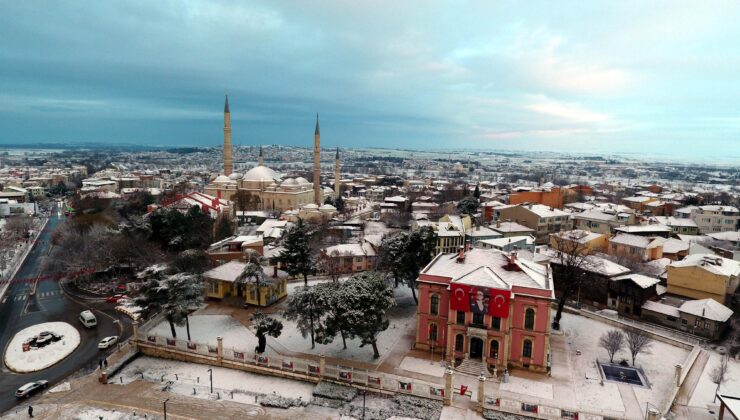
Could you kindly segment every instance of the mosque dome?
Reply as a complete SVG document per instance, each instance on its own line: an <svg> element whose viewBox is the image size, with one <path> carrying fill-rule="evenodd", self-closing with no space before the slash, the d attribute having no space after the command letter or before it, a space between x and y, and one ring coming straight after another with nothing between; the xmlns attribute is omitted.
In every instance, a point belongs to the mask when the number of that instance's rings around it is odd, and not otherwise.
<svg viewBox="0 0 740 420"><path fill-rule="evenodd" d="M286 187L298 186L299 184L296 179L292 178L286 178L281 184L281 186Z"/></svg>
<svg viewBox="0 0 740 420"><path fill-rule="evenodd" d="M263 165L259 165L251 169L245 173L242 179L245 181L280 181L281 179L279 174L273 170Z"/></svg>
<svg viewBox="0 0 740 420"><path fill-rule="evenodd" d="M296 180L298 184L309 184L310 182L306 179L302 177L297 177Z"/></svg>
<svg viewBox="0 0 740 420"><path fill-rule="evenodd" d="M320 207L318 205L311 203L309 204L307 204L302 207L305 210L316 210Z"/></svg>
<svg viewBox="0 0 740 420"><path fill-rule="evenodd" d="M237 180L241 179L242 175L236 172L235 172L230 175L227 177L231 180Z"/></svg>
<svg viewBox="0 0 740 420"><path fill-rule="evenodd" d="M227 183L231 180L228 179L230 178L225 175L222 174L218 176L213 180L213 183Z"/></svg>
<svg viewBox="0 0 740 420"><path fill-rule="evenodd" d="M335 211L337 210L335 206L329 204L325 204L319 207L320 212L321 211Z"/></svg>

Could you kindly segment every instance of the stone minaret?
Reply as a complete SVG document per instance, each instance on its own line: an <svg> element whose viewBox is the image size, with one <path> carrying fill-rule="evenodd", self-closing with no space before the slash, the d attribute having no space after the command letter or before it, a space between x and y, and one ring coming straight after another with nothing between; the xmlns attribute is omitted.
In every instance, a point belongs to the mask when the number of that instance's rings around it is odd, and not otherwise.
<svg viewBox="0 0 740 420"><path fill-rule="evenodd" d="M262 147L260 144L259 153L258 162L258 166L264 166L264 162L263 151Z"/></svg>
<svg viewBox="0 0 740 420"><path fill-rule="evenodd" d="M320 139L319 118L317 112L317 117L316 122L314 140L314 147L313 178L314 200L315 204L321 205L320 169Z"/></svg>
<svg viewBox="0 0 740 420"><path fill-rule="evenodd" d="M227 94L225 99L224 114L224 143L223 147L224 167L224 174L227 176L231 175L233 171L233 160L231 138L230 109L229 108L228 96Z"/></svg>
<svg viewBox="0 0 740 420"><path fill-rule="evenodd" d="M335 198L340 196L340 170L339 151L337 146L335 157L334 168L334 186Z"/></svg>

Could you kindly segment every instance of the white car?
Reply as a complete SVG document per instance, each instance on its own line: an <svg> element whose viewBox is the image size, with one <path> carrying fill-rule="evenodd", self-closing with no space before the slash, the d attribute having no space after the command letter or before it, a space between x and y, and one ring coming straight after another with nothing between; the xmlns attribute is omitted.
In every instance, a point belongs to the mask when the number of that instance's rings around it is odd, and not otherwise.
<svg viewBox="0 0 740 420"><path fill-rule="evenodd" d="M100 349L106 349L110 347L116 343L119 337L115 336L108 336L110 337L106 337L99 342L98 347Z"/></svg>
<svg viewBox="0 0 740 420"><path fill-rule="evenodd" d="M30 382L24 385L18 389L16 393L16 397L21 398L29 398L31 395L33 393L48 386L48 381L44 380L40 380L35 382Z"/></svg>

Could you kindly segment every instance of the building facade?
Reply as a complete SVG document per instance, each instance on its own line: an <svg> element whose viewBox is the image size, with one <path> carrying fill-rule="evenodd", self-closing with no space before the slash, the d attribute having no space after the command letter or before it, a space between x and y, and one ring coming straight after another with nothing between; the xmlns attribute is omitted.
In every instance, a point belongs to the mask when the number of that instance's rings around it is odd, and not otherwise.
<svg viewBox="0 0 740 420"><path fill-rule="evenodd" d="M554 297L554 287L549 266L522 259L517 259L517 253L506 253L491 249L473 249L466 252L438 254L420 274L418 279L419 299L417 314L416 348L423 349L437 348L443 350L448 361L463 362L467 360L477 361L491 369L495 367L502 369L510 365L546 372L549 362L550 304Z"/></svg>

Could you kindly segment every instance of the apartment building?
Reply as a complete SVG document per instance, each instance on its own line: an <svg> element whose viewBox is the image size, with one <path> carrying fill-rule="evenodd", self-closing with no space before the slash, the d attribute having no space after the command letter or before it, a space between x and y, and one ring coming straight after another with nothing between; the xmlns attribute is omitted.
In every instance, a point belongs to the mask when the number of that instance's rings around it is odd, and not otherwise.
<svg viewBox="0 0 740 420"><path fill-rule="evenodd" d="M534 234L537 244L545 244L549 242L549 235L564 230L571 230L570 213L551 207L539 204L525 204L527 205L507 206L501 206L495 210L498 216L497 220L510 220L528 227L534 230Z"/></svg>
<svg viewBox="0 0 740 420"><path fill-rule="evenodd" d="M688 206L675 210L674 217L693 220L696 224L700 233L705 234L717 232L734 231L740 229L740 210L734 206L711 205L706 205L702 206Z"/></svg>

